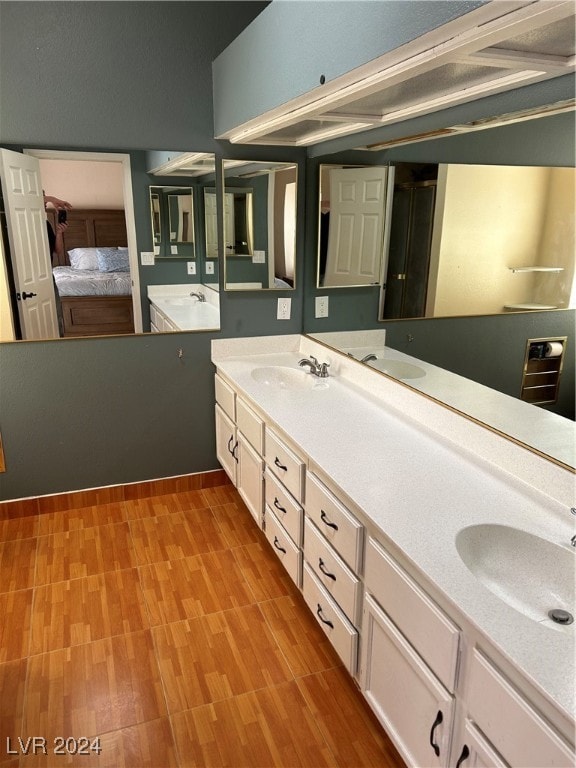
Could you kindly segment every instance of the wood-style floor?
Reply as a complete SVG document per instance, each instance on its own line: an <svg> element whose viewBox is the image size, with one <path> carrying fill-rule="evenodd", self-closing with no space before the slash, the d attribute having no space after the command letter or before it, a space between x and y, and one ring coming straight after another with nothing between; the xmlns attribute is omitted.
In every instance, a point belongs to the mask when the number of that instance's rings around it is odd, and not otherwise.
<svg viewBox="0 0 576 768"><path fill-rule="evenodd" d="M0 768L59 766L158 768L202 766L257 767L286 766L353 766L404 767L402 762L232 486L212 488L0 521Z"/></svg>

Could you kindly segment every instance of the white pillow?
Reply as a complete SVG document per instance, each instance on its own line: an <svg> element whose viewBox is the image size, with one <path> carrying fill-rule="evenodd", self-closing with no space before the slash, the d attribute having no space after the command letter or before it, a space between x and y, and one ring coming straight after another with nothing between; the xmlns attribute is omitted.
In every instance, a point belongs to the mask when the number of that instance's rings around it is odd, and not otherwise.
<svg viewBox="0 0 576 768"><path fill-rule="evenodd" d="M76 248L68 251L68 254L71 268L79 270L99 270L97 248Z"/></svg>

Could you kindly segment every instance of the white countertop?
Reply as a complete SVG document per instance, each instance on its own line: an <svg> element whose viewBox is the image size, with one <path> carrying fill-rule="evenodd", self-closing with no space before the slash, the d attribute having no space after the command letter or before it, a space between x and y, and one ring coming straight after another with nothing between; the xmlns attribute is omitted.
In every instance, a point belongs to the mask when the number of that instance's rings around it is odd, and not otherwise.
<svg viewBox="0 0 576 768"><path fill-rule="evenodd" d="M463 527L480 523L496 523L516 527L567 547L574 532L574 519L566 505L519 482L476 458L349 380L346 365L332 361L332 375L326 380L319 379L311 389L279 389L257 381L252 376L253 368L279 364L299 370L298 359L309 355L310 340L302 341L303 354L292 339L292 351L232 357L234 342L213 342L213 360L218 369L271 420L360 508L365 516L402 552L495 647L565 715L573 719L575 711L575 624L568 627L545 626L514 610L481 585L461 561L456 549L455 536ZM462 418L446 411L447 419ZM388 387L402 386L385 380ZM261 342L257 349L267 352Z"/></svg>
<svg viewBox="0 0 576 768"><path fill-rule="evenodd" d="M211 330L216 331L220 329L219 295L217 291L201 284L183 284L185 285L148 286L148 299L181 331L199 330L204 331ZM202 293L205 297L205 301L199 301L197 297L190 296L190 291Z"/></svg>

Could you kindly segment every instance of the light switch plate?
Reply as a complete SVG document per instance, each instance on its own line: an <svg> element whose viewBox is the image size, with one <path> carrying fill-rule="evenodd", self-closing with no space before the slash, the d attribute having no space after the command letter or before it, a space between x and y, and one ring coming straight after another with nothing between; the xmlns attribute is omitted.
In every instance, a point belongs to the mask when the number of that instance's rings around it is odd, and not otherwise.
<svg viewBox="0 0 576 768"><path fill-rule="evenodd" d="M154 249L154 255L159 255L160 253L160 246L156 246L155 244Z"/></svg>
<svg viewBox="0 0 576 768"><path fill-rule="evenodd" d="M255 263L265 263L266 257L266 252L263 250L254 250L253 253L252 262Z"/></svg>
<svg viewBox="0 0 576 768"><path fill-rule="evenodd" d="M178 253L178 246L174 245L172 245L171 248L171 254L173 255L177 255Z"/></svg>
<svg viewBox="0 0 576 768"><path fill-rule="evenodd" d="M317 296L315 299L315 318L323 318L328 317L329 311L329 296Z"/></svg>
<svg viewBox="0 0 576 768"><path fill-rule="evenodd" d="M211 261L207 261L205 264L205 270L206 274L214 274L214 263Z"/></svg>
<svg viewBox="0 0 576 768"><path fill-rule="evenodd" d="M140 252L141 263L143 266L148 265L155 265L155 256L153 252Z"/></svg>
<svg viewBox="0 0 576 768"><path fill-rule="evenodd" d="M282 320L289 320L291 313L291 298L278 298L277 309L277 319Z"/></svg>
<svg viewBox="0 0 576 768"><path fill-rule="evenodd" d="M190 275L196 275L196 264L194 261L190 261L188 262L187 263L187 274Z"/></svg>

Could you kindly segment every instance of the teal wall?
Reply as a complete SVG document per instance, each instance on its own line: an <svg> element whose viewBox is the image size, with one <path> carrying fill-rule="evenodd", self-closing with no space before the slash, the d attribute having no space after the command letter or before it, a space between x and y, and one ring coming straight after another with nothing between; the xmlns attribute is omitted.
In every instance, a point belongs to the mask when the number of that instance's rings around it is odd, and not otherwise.
<svg viewBox="0 0 576 768"><path fill-rule="evenodd" d="M8 471L0 475L0 499L10 499L215 469L213 366L210 361L211 338L300 332L314 296L314 199L305 207L307 172L306 151L282 148L233 146L213 140L211 62L266 4L238 2L92 2L88 3L10 2L0 2L0 144L44 148L131 151L138 250L150 250L148 187L150 182L143 150L198 151L215 152L218 165L225 158L298 162L298 210L297 261L297 290L293 292L221 293L222 331L218 334L195 333L39 342L22 342L0 345L0 423ZM278 296L292 297L292 319L284 322L275 320ZM180 263L168 261L160 266L169 281L181 279ZM367 328L374 319L367 303L360 318ZM304 13L305 3L280 3ZM348 48L334 48L335 61ZM333 23L325 3L324 22ZM261 68L258 82L267 82ZM434 343L441 349L439 334Z"/></svg>

